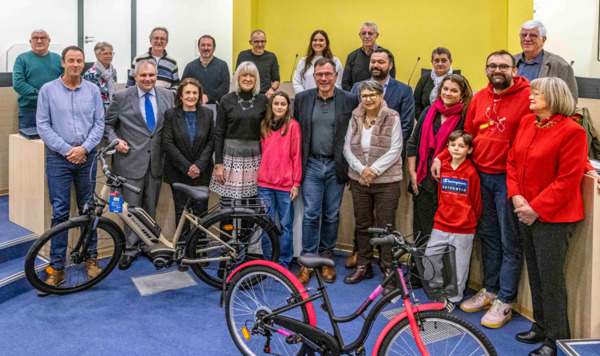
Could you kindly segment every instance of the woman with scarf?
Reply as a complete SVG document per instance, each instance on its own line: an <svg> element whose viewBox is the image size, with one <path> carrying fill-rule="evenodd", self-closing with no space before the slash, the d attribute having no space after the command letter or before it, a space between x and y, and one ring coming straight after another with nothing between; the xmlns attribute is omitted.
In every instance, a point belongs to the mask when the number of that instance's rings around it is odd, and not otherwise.
<svg viewBox="0 0 600 356"><path fill-rule="evenodd" d="M468 106L473 96L471 88L467 80L459 74L447 74L438 85L437 98L431 106L425 108L419 118L415 128L407 144L407 157L410 182L408 189L413 195L414 208L413 223L413 232L420 232L422 237L430 235L433 228L435 213L437 209L437 200L438 182L431 177L430 169L432 162L436 155L446 148L448 137L454 130L462 130L464 126L464 120ZM428 242L424 239L419 242L419 245L424 245Z"/></svg>
<svg viewBox="0 0 600 356"><path fill-rule="evenodd" d="M438 96L439 85L446 74L460 74L460 70L453 72L452 65L452 59L450 51L443 47L439 47L434 49L431 56L431 61L433 69L429 72L423 75L418 82L415 88L414 94L415 108L415 117L418 119L425 108L435 102Z"/></svg>
<svg viewBox="0 0 600 356"><path fill-rule="evenodd" d="M100 42L95 45L94 50L97 59L93 66L83 75L83 79L91 82L99 87L105 111L108 107L113 97L117 90L117 72L111 63L113 59L114 54L112 45L106 42Z"/></svg>

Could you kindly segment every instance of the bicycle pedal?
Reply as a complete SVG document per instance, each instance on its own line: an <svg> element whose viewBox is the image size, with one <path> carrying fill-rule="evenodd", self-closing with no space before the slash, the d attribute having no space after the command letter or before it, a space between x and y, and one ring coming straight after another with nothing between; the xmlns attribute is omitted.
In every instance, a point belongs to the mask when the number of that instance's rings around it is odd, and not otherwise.
<svg viewBox="0 0 600 356"><path fill-rule="evenodd" d="M354 355L357 356L364 356L366 355L366 351L364 347L365 346L360 346L356 351Z"/></svg>
<svg viewBox="0 0 600 356"><path fill-rule="evenodd" d="M285 339L286 343L291 344L296 344L302 341L302 340L301 336L294 334L292 335L290 335Z"/></svg>

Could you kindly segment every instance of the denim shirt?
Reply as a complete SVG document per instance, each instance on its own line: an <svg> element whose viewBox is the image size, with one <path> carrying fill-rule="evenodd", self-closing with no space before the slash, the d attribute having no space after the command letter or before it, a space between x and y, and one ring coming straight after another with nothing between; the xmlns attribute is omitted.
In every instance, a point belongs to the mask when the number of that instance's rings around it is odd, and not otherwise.
<svg viewBox="0 0 600 356"><path fill-rule="evenodd" d="M530 82L538 78L542 63L544 51L542 50L536 57L533 61L525 61L525 55L521 58L517 64L518 70L517 75L527 78Z"/></svg>
<svg viewBox="0 0 600 356"><path fill-rule="evenodd" d="M104 108L100 92L97 86L83 79L77 88L73 89L64 84L62 77L44 84L40 90L37 105L37 113L36 118L38 134L51 151L55 151L64 156L75 146L82 146L89 152L98 145L104 132Z"/></svg>

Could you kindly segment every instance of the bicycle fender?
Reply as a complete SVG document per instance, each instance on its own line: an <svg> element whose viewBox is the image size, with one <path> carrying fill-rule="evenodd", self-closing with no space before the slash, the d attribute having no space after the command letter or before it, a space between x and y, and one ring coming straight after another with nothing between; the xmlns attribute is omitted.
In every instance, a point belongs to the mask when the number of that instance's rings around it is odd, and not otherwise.
<svg viewBox="0 0 600 356"><path fill-rule="evenodd" d="M277 226L269 216L265 214L257 214L256 210L248 208L240 207L226 207L215 212L214 215L225 213L233 214L238 213L244 213L252 215L259 219L266 220L269 225L269 229L274 229L276 234L279 236L282 234ZM212 214L203 218L203 220L207 220Z"/></svg>
<svg viewBox="0 0 600 356"><path fill-rule="evenodd" d="M383 341L383 340L390 330L399 322L407 317L407 312L405 310L395 317L387 324L379 335L373 350L372 356L376 356ZM443 303L430 303L422 305L414 306L412 308L413 313L426 311L431 310L440 310L444 308L445 304Z"/></svg>
<svg viewBox="0 0 600 356"><path fill-rule="evenodd" d="M307 291L294 274L287 269L276 263L271 261L261 260L253 260L255 261L250 261L243 264L234 269L227 279L225 283L229 283L240 270L246 267L254 265L261 265L273 268L282 274L289 279L299 292L302 299L306 300L309 296ZM313 304L310 302L305 304L307 311L309 320L309 324L315 327L317 326L315 313ZM441 303L442 307L443 309L443 303Z"/></svg>

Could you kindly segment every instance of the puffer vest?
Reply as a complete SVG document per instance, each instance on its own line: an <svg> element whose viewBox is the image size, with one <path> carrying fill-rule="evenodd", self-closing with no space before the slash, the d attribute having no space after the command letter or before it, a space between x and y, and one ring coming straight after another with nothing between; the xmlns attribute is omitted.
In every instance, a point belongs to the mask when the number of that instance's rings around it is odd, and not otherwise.
<svg viewBox="0 0 600 356"><path fill-rule="evenodd" d="M399 115L396 111L388 108L384 100L380 108L377 119L373 125L369 151L368 160L364 157L361 141L363 121L365 117L365 110L362 104L353 111L351 120L352 134L350 144L351 151L363 165L370 166L390 149L392 138L393 127L395 120ZM393 165L380 175L376 177L373 183L387 183L398 182L402 180L402 160L400 154L398 159ZM348 174L349 178L357 181L360 179L360 175L350 168Z"/></svg>

